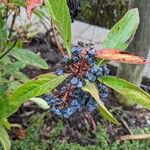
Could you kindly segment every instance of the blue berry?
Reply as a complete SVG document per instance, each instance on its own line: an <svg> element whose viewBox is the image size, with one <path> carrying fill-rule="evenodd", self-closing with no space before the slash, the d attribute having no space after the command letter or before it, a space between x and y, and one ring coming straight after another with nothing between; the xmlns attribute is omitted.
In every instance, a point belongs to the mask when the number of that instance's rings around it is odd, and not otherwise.
<svg viewBox="0 0 150 150"><path fill-rule="evenodd" d="M76 85L78 82L78 78L74 77L73 77L70 82L72 83L70 84Z"/></svg>
<svg viewBox="0 0 150 150"><path fill-rule="evenodd" d="M75 56L72 57L73 63L77 63L79 60L79 58Z"/></svg>
<svg viewBox="0 0 150 150"><path fill-rule="evenodd" d="M89 50L88 53L89 55L94 56L95 56L96 51L93 49L91 50Z"/></svg>
<svg viewBox="0 0 150 150"><path fill-rule="evenodd" d="M94 59L91 57L87 57L88 63L91 64L95 64L95 59Z"/></svg>
<svg viewBox="0 0 150 150"><path fill-rule="evenodd" d="M53 98L53 96L49 94L44 94L43 98L47 101Z"/></svg>
<svg viewBox="0 0 150 150"><path fill-rule="evenodd" d="M86 75L87 79L91 82L97 81L96 80L96 76L91 73L88 72Z"/></svg>
<svg viewBox="0 0 150 150"><path fill-rule="evenodd" d="M104 93L100 94L100 96L101 99L105 99L109 96L108 95L107 93Z"/></svg>
<svg viewBox="0 0 150 150"><path fill-rule="evenodd" d="M55 99L51 99L47 101L48 105L52 105L55 104Z"/></svg>
<svg viewBox="0 0 150 150"><path fill-rule="evenodd" d="M100 71L102 70L97 66L95 64L90 70L91 73L95 75Z"/></svg>
<svg viewBox="0 0 150 150"><path fill-rule="evenodd" d="M63 69L59 68L57 68L55 72L57 75L62 75L64 73Z"/></svg>
<svg viewBox="0 0 150 150"><path fill-rule="evenodd" d="M82 48L78 46L77 48L78 54L80 54L82 50Z"/></svg>
<svg viewBox="0 0 150 150"><path fill-rule="evenodd" d="M69 61L70 60L68 56L66 54L63 59L63 63L67 64Z"/></svg>
<svg viewBox="0 0 150 150"><path fill-rule="evenodd" d="M87 108L89 112L91 112L97 108L98 106L97 102L92 98L91 98L87 104Z"/></svg>
<svg viewBox="0 0 150 150"><path fill-rule="evenodd" d="M95 52L97 52L93 49L88 50L84 48L83 52L81 47L74 47L70 50L72 51L72 56L71 61L68 56L64 56L63 61L63 65L66 65L67 73L70 69L70 73L73 75L67 80L66 79L66 84L59 88L60 89L58 94L57 95L57 91L55 96L51 94L45 96L45 99L51 107L52 112L59 116L64 116L62 117L68 118L75 113L75 112L80 111L84 108L88 108L86 109L91 112L92 111L97 108L98 104L97 103L94 99L89 93L85 92L81 89L84 85L84 79L86 79L90 81L91 82L96 82L97 88L98 86L100 100L104 102L106 99L107 101L108 93L108 88L104 85L100 83L97 79L100 76L106 76L109 74L109 70L107 66L107 65L100 66L100 67L96 65ZM64 71L60 68L59 67L56 71L57 76L58 75L62 75ZM68 104L64 106L66 107L62 107L65 99Z"/></svg>
<svg viewBox="0 0 150 150"><path fill-rule="evenodd" d="M71 50L73 55L77 55L81 53L80 52L82 51L82 48L80 47L73 47Z"/></svg>
<svg viewBox="0 0 150 150"><path fill-rule="evenodd" d="M103 69L101 68L100 67L96 74L97 77L100 76L104 75L103 74Z"/></svg>
<svg viewBox="0 0 150 150"><path fill-rule="evenodd" d="M84 85L82 81L79 80L77 84L78 89L79 88L83 87L83 85Z"/></svg>
<svg viewBox="0 0 150 150"><path fill-rule="evenodd" d="M59 116L63 115L62 114L62 112L60 111L61 110L53 106L51 109L52 112Z"/></svg>
<svg viewBox="0 0 150 150"><path fill-rule="evenodd" d="M62 88L61 86L60 92L65 92L67 88L63 86Z"/></svg>
<svg viewBox="0 0 150 150"><path fill-rule="evenodd" d="M73 110L72 106L71 109L69 106L68 108L64 110L64 116L65 118L69 118L72 114L76 112L74 108Z"/></svg>
<svg viewBox="0 0 150 150"><path fill-rule="evenodd" d="M108 89L104 84L98 83L97 85L100 92L100 98L102 101L106 101L106 100L108 96Z"/></svg>
<svg viewBox="0 0 150 150"><path fill-rule="evenodd" d="M78 48L74 47L71 49L71 52L74 53L72 54L77 53L77 49Z"/></svg>
<svg viewBox="0 0 150 150"><path fill-rule="evenodd" d="M110 72L110 71L107 66L108 65L106 65L101 66L103 67L103 73L105 76L109 74Z"/></svg>
<svg viewBox="0 0 150 150"><path fill-rule="evenodd" d="M69 105L72 107L74 107L74 109L79 110L81 107L77 100L72 100L71 104Z"/></svg>

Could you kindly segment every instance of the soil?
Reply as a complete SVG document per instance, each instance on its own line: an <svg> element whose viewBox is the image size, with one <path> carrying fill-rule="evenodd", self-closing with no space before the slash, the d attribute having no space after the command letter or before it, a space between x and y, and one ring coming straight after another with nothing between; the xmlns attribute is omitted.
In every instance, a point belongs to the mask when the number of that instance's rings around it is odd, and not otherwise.
<svg viewBox="0 0 150 150"><path fill-rule="evenodd" d="M150 127L150 111L139 107L135 107L131 109L126 110L121 108L117 102L114 93L111 89L109 92L109 96L108 100L105 104L107 108L110 108L114 115L122 124L119 126L114 125L101 117L97 110L96 110L90 114L85 110L82 112L74 114L71 118L67 120L63 120L64 124L64 131L60 137L67 139L71 142L76 142L80 144L84 145L88 143L94 144L96 142L93 140L94 132L96 129L97 123L100 122L107 130L110 136L110 142L114 141L123 135L131 134L132 129L139 127L143 128L144 127ZM48 40L46 35L40 35L26 43L25 47L40 55L46 60L49 66L49 71L41 70L37 69L29 66L23 70L31 79L42 73L50 72L54 71L56 67L60 65L61 56L57 50L57 47L53 44L49 45L47 41ZM37 113L43 113L44 111L40 109L36 106L30 102L25 103L10 119L10 122L22 124L23 128L28 128L28 123L27 121L30 116ZM42 138L46 138L59 119L54 115L50 112L51 115L45 116L45 127L41 130L40 135ZM142 83L142 86L146 91L150 93L150 82ZM10 134L13 140L20 137L14 129ZM85 132L89 132L91 137L92 138L85 138L84 135Z"/></svg>

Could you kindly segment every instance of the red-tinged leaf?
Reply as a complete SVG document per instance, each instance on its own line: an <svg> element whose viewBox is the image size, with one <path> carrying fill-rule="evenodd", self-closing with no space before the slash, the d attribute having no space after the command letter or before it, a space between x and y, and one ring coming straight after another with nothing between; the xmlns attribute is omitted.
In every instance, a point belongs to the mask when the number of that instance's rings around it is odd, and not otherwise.
<svg viewBox="0 0 150 150"><path fill-rule="evenodd" d="M27 11L27 17L30 18L32 13L32 10L36 8L41 5L42 5L42 4L44 0L26 0L26 5L27 9L26 7Z"/></svg>
<svg viewBox="0 0 150 150"><path fill-rule="evenodd" d="M150 62L150 61L144 59L143 57L139 56L136 55L128 52L123 51L116 49L102 49L96 52L96 57L99 58L108 60L112 60L123 63L136 64L149 64Z"/></svg>

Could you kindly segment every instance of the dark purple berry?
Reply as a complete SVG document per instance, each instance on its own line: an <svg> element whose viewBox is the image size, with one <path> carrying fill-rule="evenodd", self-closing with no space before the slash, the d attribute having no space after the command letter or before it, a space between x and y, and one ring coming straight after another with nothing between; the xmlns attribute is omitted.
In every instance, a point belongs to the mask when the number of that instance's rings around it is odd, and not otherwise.
<svg viewBox="0 0 150 150"><path fill-rule="evenodd" d="M76 85L78 82L78 78L74 77L73 77L70 82L72 83L70 84Z"/></svg>
<svg viewBox="0 0 150 150"><path fill-rule="evenodd" d="M77 84L78 89L79 88L83 87L83 85L84 85L82 81L79 80Z"/></svg>
<svg viewBox="0 0 150 150"><path fill-rule="evenodd" d="M91 82L97 81L96 80L96 76L91 73L88 72L86 75L87 79Z"/></svg>
<svg viewBox="0 0 150 150"><path fill-rule="evenodd" d="M70 60L68 56L64 56L63 61L63 63L67 64L69 61Z"/></svg>
<svg viewBox="0 0 150 150"><path fill-rule="evenodd" d="M63 69L59 68L57 68L55 72L57 75L63 75L64 72Z"/></svg>

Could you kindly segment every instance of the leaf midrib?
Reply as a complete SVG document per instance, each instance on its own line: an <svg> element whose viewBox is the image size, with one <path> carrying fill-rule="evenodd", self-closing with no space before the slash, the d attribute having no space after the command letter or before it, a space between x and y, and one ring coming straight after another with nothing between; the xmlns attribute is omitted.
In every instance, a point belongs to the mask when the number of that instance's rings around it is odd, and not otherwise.
<svg viewBox="0 0 150 150"><path fill-rule="evenodd" d="M50 81L49 79L48 81L40 86L36 87L38 88L33 88L35 89L22 96L18 99L17 100L17 105L19 105L23 103L21 100L31 94L31 96L33 92L42 88L43 86L44 88L47 84L51 84L49 83ZM55 81L57 82L54 84L59 83L57 81L60 81L57 79L55 79L51 82L55 82ZM39 79L42 80L46 80L44 79ZM38 94L34 95L37 96L37 95ZM20 101L21 101L21 102L20 103Z"/></svg>

